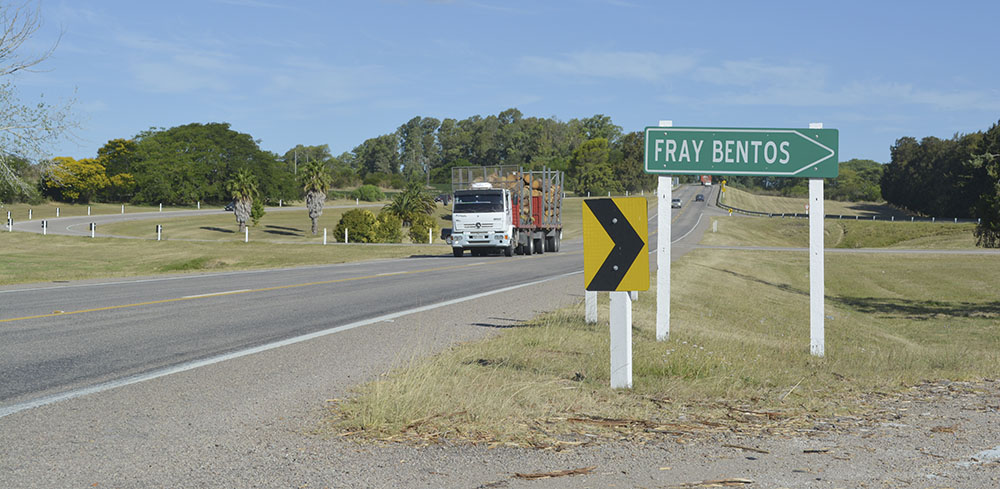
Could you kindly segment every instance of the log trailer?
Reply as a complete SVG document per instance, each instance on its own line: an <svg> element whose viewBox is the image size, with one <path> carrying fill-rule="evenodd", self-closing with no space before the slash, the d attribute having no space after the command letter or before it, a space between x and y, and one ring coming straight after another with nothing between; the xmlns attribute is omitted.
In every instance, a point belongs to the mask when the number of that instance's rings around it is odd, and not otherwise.
<svg viewBox="0 0 1000 489"><path fill-rule="evenodd" d="M466 249L474 256L482 256L496 252L509 256L515 254L528 255L559 251L562 236L561 213L564 173L557 170L524 171L516 166L484 166L480 167L456 167L452 169L453 210L451 242L454 256L461 257Z"/></svg>

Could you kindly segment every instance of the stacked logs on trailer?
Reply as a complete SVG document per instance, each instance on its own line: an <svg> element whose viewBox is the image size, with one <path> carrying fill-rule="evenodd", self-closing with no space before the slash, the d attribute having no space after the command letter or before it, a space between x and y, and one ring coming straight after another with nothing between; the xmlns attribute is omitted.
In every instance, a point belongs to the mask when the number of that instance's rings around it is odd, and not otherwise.
<svg viewBox="0 0 1000 489"><path fill-rule="evenodd" d="M561 223L560 211L561 207L562 185L558 178L559 171L544 171L527 172L515 171L507 174L491 173L487 175L474 177L473 183L488 182L495 188L505 188L511 191L515 201L514 205L519 207L520 223L535 226L542 226L557 225Z"/></svg>

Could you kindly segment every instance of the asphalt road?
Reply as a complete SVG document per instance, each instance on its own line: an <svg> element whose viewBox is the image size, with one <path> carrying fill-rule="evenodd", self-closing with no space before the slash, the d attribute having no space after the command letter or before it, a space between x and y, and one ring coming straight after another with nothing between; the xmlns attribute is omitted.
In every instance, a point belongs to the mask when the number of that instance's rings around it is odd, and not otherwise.
<svg viewBox="0 0 1000 489"><path fill-rule="evenodd" d="M300 268L58 284L38 284L0 288L0 369L5 375L0 388L0 417L40 405L171 373L287 342L459 299L575 274L582 270L582 243L569 241L559 253L507 258L499 256L455 259L443 246L441 255ZM675 221L671 231L676 239L688 234L700 220L708 205L692 201L699 187L685 187L675 193L690 204L672 211ZM166 213L134 214L52 219L49 231L69 234L80 233L83 223L159 217ZM650 216L650 250L655 250L656 213ZM168 214L189 215L214 211L179 211Z"/></svg>

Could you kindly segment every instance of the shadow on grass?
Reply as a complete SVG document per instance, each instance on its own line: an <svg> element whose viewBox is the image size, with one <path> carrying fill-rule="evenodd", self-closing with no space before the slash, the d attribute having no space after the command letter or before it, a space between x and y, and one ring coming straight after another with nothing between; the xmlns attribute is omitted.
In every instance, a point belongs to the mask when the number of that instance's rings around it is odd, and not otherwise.
<svg viewBox="0 0 1000 489"><path fill-rule="evenodd" d="M301 232L294 232L281 230L269 229L264 229L263 232L268 234L284 236L288 236L301 237L305 235ZM267 227L272 227L271 225Z"/></svg>
<svg viewBox="0 0 1000 489"><path fill-rule="evenodd" d="M210 231L220 232L223 233L233 234L237 231L234 231L230 229L218 228L219 227L202 226L204 227L200 227L200 229Z"/></svg>
<svg viewBox="0 0 1000 489"><path fill-rule="evenodd" d="M788 284L782 284L766 281L756 277L728 270L712 267L705 267L715 271L726 273L741 279L754 282L781 290L786 292L808 296L809 292L806 290L797 289Z"/></svg>
<svg viewBox="0 0 1000 489"><path fill-rule="evenodd" d="M871 314L877 314L887 317L895 317L916 320L921 320L964 317L991 318L1000 317L1000 301L982 303L927 301L870 297L837 297L831 299L861 312Z"/></svg>
<svg viewBox="0 0 1000 489"><path fill-rule="evenodd" d="M885 216L906 217L906 214L895 209L889 206L883 205L857 203L847 207L853 210L863 217L880 216L880 217Z"/></svg>
<svg viewBox="0 0 1000 489"><path fill-rule="evenodd" d="M304 229L290 227L282 226L268 225L264 228L281 230L300 233L304 233Z"/></svg>

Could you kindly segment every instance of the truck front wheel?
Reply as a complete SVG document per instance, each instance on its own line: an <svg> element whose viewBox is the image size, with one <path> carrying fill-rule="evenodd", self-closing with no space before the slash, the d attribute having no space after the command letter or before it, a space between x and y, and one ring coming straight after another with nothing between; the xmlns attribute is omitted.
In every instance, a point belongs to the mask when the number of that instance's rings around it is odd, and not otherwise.
<svg viewBox="0 0 1000 489"><path fill-rule="evenodd" d="M463 248L457 247L453 247L453 254L455 257L459 257L463 256Z"/></svg>

